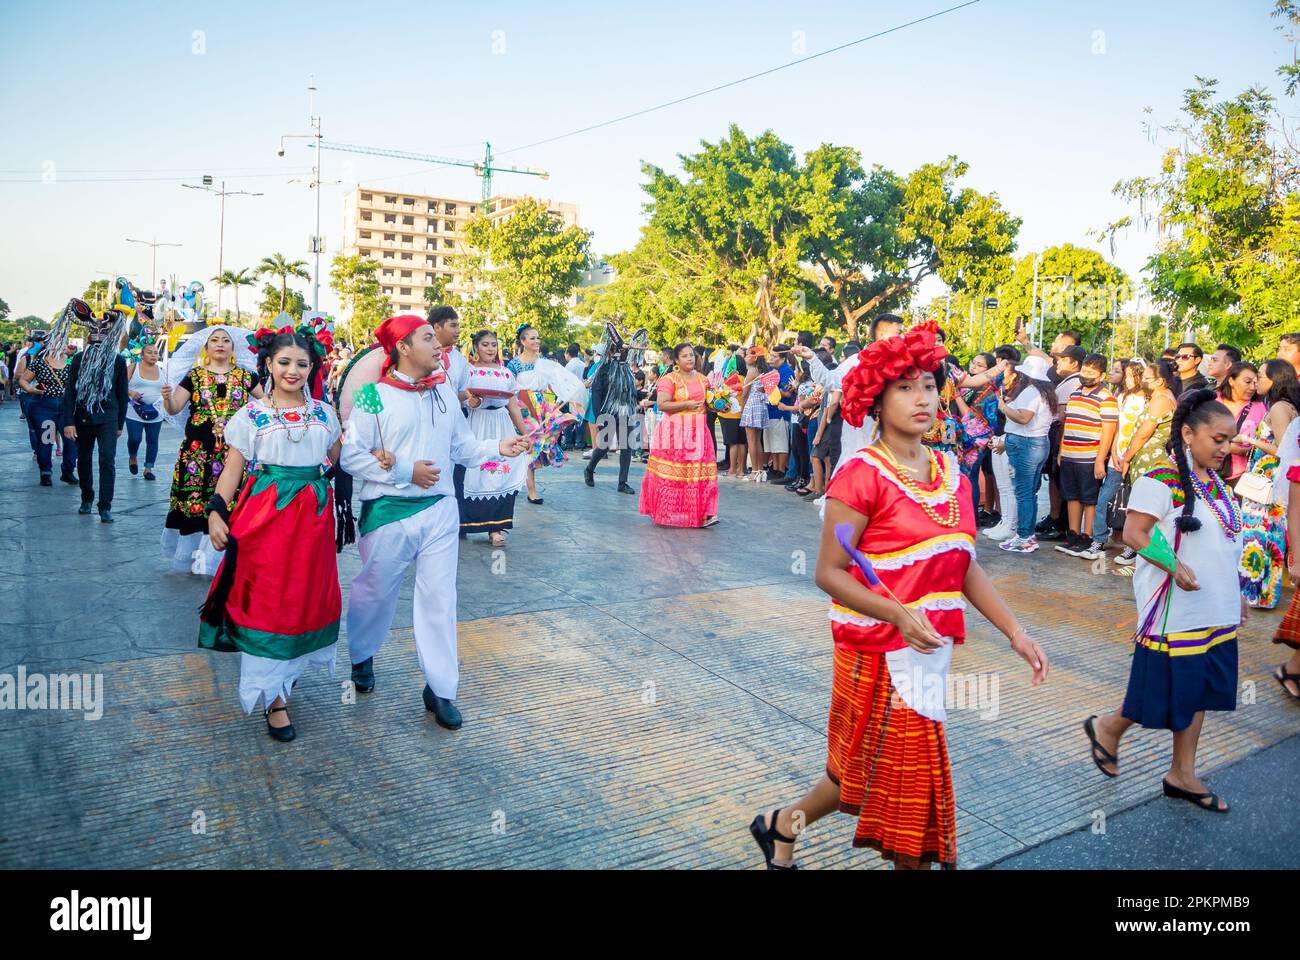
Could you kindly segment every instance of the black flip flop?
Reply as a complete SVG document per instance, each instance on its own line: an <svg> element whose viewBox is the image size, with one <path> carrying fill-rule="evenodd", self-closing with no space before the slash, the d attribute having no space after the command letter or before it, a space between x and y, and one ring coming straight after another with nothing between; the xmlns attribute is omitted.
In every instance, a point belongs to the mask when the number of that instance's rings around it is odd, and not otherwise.
<svg viewBox="0 0 1300 960"><path fill-rule="evenodd" d="M1286 685L1288 681L1296 683L1300 688L1300 674L1295 674L1287 672L1284 664L1278 666L1277 670L1272 674L1273 678L1278 682L1289 698L1300 703L1300 697L1296 696Z"/></svg>
<svg viewBox="0 0 1300 960"><path fill-rule="evenodd" d="M772 862L775 855L775 841L792 844L796 841L777 832L776 825L780 809L772 811L770 825L765 822L761 814L757 815L750 825L749 830L762 851L765 861L767 870L798 870L798 864L778 865Z"/></svg>
<svg viewBox="0 0 1300 960"><path fill-rule="evenodd" d="M1094 722L1096 715L1092 715L1084 721L1083 728L1092 746L1091 757L1094 763L1102 773L1109 777L1114 778L1119 775L1118 770L1114 771L1108 770L1103 764L1114 764L1117 768L1119 762L1118 757L1111 753L1099 743L1095 733ZM1097 757L1099 751L1102 757Z"/></svg>
<svg viewBox="0 0 1300 960"><path fill-rule="evenodd" d="M1229 813L1229 808L1222 808L1218 807L1219 799L1215 793L1197 793L1184 790L1171 784L1166 780L1162 780L1163 792L1166 797L1185 800L1207 811L1223 814ZM1210 800L1208 805L1201 801Z"/></svg>

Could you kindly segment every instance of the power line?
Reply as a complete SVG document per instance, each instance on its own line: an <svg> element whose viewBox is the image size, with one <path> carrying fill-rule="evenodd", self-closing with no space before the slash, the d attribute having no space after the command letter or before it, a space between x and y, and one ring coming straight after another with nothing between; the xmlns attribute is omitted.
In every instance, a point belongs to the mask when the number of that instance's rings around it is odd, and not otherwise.
<svg viewBox="0 0 1300 960"><path fill-rule="evenodd" d="M599 123L496 153L500 156L585 133L689 101L832 54L856 45L885 36L979 3L979 0L968 1L945 9L839 45L817 53L763 71L654 106L643 109ZM378 178L367 178L367 184L379 183L411 176L427 172L439 164L430 164L420 169Z"/></svg>
<svg viewBox="0 0 1300 960"><path fill-rule="evenodd" d="M109 177L94 177L66 178L56 174L51 180L43 177L27 178L0 178L0 183L42 183L57 184L111 182L181 182L192 177L181 176ZM310 172L309 168L302 169L283 169L275 173L227 175L217 173L212 176L232 180L282 177L293 174Z"/></svg>
<svg viewBox="0 0 1300 960"><path fill-rule="evenodd" d="M968 0L962 3L937 12L839 45L817 53L728 82L654 106L635 111L612 119L530 143L497 152L499 156L542 145L585 133L664 109L794 67L868 41L882 37L976 4L981 0Z"/></svg>

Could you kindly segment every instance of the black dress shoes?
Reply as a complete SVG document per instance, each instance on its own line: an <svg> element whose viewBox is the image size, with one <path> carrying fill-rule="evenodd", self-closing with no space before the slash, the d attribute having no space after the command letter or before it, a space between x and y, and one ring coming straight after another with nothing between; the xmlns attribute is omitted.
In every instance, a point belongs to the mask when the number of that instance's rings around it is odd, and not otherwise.
<svg viewBox="0 0 1300 960"><path fill-rule="evenodd" d="M114 519L111 514L110 510L104 509L99 511L99 516L102 523L113 523Z"/></svg>
<svg viewBox="0 0 1300 960"><path fill-rule="evenodd" d="M93 504L90 502L81 502L78 512L81 515L91 515L93 508Z"/></svg>
<svg viewBox="0 0 1300 960"><path fill-rule="evenodd" d="M351 666L351 678L357 693L369 693L374 689L375 681L373 666L373 657Z"/></svg>
<svg viewBox="0 0 1300 960"><path fill-rule="evenodd" d="M590 470L584 470L584 478L585 484L589 487L594 487L594 473Z"/></svg>
<svg viewBox="0 0 1300 960"><path fill-rule="evenodd" d="M268 708L264 713L266 720L268 734L274 739L280 742L290 742L296 738L296 732L292 724L282 727L276 727L271 725L269 721L270 714L276 712L287 712L287 706L281 706Z"/></svg>
<svg viewBox="0 0 1300 960"><path fill-rule="evenodd" d="M445 729L456 730L460 728L463 722L461 714L452 701L435 695L426 683L423 693L423 699L426 709L433 714L436 722Z"/></svg>
<svg viewBox="0 0 1300 960"><path fill-rule="evenodd" d="M635 494L636 491L633 487L626 483L620 483L617 488L617 492L625 494Z"/></svg>

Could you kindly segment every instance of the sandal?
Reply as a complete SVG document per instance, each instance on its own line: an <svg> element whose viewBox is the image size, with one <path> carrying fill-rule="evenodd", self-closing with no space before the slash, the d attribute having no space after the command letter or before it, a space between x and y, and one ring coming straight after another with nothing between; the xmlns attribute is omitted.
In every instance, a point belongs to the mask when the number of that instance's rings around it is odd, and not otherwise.
<svg viewBox="0 0 1300 960"><path fill-rule="evenodd" d="M1219 799L1216 793L1197 793L1185 790L1170 784L1166 778L1162 781L1164 796L1172 798L1186 800L1205 810L1218 813L1229 813L1229 807L1219 807ZM1210 804L1202 802L1208 799Z"/></svg>
<svg viewBox="0 0 1300 960"><path fill-rule="evenodd" d="M760 813L751 823L749 829L751 834L762 851L765 861L767 870L799 870L797 863L786 865L779 865L772 863L775 855L775 841L792 844L796 841L779 833L776 828L780 809L772 811L770 825L765 820Z"/></svg>
<svg viewBox="0 0 1300 960"><path fill-rule="evenodd" d="M264 711L264 717L269 735L274 739L280 742L290 742L297 736L292 723L284 727L274 727L269 722L269 717L271 713L284 711L287 715L287 704L276 707L270 707Z"/></svg>
<svg viewBox="0 0 1300 960"><path fill-rule="evenodd" d="M1272 674L1273 678L1281 685L1289 698L1300 703L1300 697L1293 693L1287 686L1287 682L1292 682L1297 684L1297 688L1300 689L1300 674L1294 674L1286 671L1286 664L1278 665L1277 670Z"/></svg>
<svg viewBox="0 0 1300 960"><path fill-rule="evenodd" d="M719 518L715 515L704 520L700 527L707 528L718 524Z"/></svg>
<svg viewBox="0 0 1300 960"><path fill-rule="evenodd" d="M489 541L491 546L496 547L503 547L506 543L506 539L504 535L499 532L493 532L489 534Z"/></svg>
<svg viewBox="0 0 1300 960"><path fill-rule="evenodd" d="M1094 763L1102 773L1109 777L1114 778L1119 775L1118 770L1112 771L1105 768L1104 764L1112 764L1118 767L1118 757L1107 750L1099 742L1095 734L1094 721L1098 718L1093 714L1084 722L1083 727L1092 747L1091 756Z"/></svg>

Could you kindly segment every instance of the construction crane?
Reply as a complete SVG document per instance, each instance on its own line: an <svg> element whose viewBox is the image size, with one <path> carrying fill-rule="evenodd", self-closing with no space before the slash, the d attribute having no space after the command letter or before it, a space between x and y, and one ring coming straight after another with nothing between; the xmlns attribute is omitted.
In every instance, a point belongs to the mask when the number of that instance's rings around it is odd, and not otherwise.
<svg viewBox="0 0 1300 960"><path fill-rule="evenodd" d="M433 164L464 167L472 169L476 175L482 178L482 198L485 205L492 195L492 178L494 173L508 173L535 176L549 180L549 173L542 170L512 166L493 166L490 142L486 143L483 161L475 161L427 155L405 151L382 149L320 140L320 149L409 160Z"/></svg>

